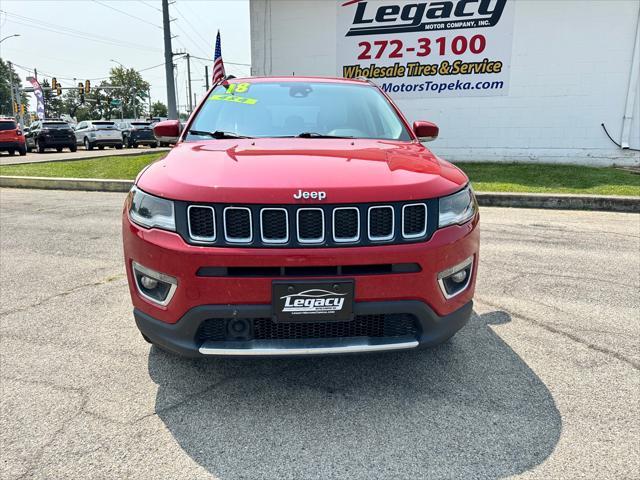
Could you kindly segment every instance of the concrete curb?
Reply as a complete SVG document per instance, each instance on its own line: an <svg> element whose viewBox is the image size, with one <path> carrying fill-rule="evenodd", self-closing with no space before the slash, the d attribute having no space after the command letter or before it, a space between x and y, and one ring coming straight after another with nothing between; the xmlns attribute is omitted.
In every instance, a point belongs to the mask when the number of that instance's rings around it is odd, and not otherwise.
<svg viewBox="0 0 640 480"><path fill-rule="evenodd" d="M606 211L640 213L640 197L622 196L605 196L599 195L528 193L476 192L479 204L485 206L548 209L575 210Z"/></svg>
<svg viewBox="0 0 640 480"><path fill-rule="evenodd" d="M0 176L0 187L46 189L69 190L98 191L107 192L128 192L133 184L132 180L87 179L77 178L34 177L21 176Z"/></svg>
<svg viewBox="0 0 640 480"><path fill-rule="evenodd" d="M584 210L640 213L640 197L556 194L507 193L487 192L476 192L479 204L485 206L571 210ZM35 177L17 176L0 176L0 187L69 190L97 191L108 192L127 192L134 183L130 180L88 179L72 178Z"/></svg>

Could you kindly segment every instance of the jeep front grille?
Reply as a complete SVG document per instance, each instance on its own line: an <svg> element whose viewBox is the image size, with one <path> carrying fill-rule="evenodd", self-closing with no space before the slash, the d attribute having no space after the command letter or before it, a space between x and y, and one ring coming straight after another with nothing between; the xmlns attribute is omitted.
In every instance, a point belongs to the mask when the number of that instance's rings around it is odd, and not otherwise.
<svg viewBox="0 0 640 480"><path fill-rule="evenodd" d="M286 248L343 247L409 243L428 240L437 227L438 201L434 199L421 202L398 202L386 204L326 205L303 206L295 205L247 205L243 206L211 204L207 205L176 202L177 231L187 242L200 245Z"/></svg>

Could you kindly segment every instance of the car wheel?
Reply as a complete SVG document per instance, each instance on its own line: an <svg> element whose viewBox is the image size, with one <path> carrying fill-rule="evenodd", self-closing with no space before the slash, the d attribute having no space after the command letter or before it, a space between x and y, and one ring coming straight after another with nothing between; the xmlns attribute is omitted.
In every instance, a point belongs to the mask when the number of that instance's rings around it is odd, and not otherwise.
<svg viewBox="0 0 640 480"><path fill-rule="evenodd" d="M156 148L157 146L157 144L155 143L153 143L149 145L151 149L152 148Z"/></svg>
<svg viewBox="0 0 640 480"><path fill-rule="evenodd" d="M27 152L27 150L25 146L22 146L18 151L20 156L25 156Z"/></svg>
<svg viewBox="0 0 640 480"><path fill-rule="evenodd" d="M9 150L8 151L9 155L11 156L15 155L15 150L11 149Z"/></svg>
<svg viewBox="0 0 640 480"><path fill-rule="evenodd" d="M134 149L138 148L138 144L134 142L131 143L131 148L135 148Z"/></svg>
<svg viewBox="0 0 640 480"><path fill-rule="evenodd" d="M56 147L56 151L58 152L62 152L62 149L64 148L60 147Z"/></svg>
<svg viewBox="0 0 640 480"><path fill-rule="evenodd" d="M43 145L37 140L35 142L36 151L37 149L38 153L44 153L45 149Z"/></svg>
<svg viewBox="0 0 640 480"><path fill-rule="evenodd" d="M93 149L93 145L89 142L88 138L85 137L84 142L83 141L86 150L91 150Z"/></svg>
<svg viewBox="0 0 640 480"><path fill-rule="evenodd" d="M77 145L74 144L74 145L69 146L70 153L71 152L76 152L77 150Z"/></svg>
<svg viewBox="0 0 640 480"><path fill-rule="evenodd" d="M122 144L118 144L114 146L116 147L115 148L119 150L123 148L123 145Z"/></svg>
<svg viewBox="0 0 640 480"><path fill-rule="evenodd" d="M98 148L100 150L104 150L105 146L103 145L99 145Z"/></svg>

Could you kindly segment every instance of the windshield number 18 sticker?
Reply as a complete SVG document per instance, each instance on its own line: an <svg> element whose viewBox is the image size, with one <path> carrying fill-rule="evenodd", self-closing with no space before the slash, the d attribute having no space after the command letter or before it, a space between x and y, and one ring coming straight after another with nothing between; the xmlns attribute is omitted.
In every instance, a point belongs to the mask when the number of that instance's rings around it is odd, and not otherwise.
<svg viewBox="0 0 640 480"><path fill-rule="evenodd" d="M238 96L235 94L246 93L249 89L251 83L240 83L236 84L229 84L226 90L226 94L214 94L210 96L209 100L220 101L225 101L244 104L251 105L255 104L259 101L257 99L240 96Z"/></svg>

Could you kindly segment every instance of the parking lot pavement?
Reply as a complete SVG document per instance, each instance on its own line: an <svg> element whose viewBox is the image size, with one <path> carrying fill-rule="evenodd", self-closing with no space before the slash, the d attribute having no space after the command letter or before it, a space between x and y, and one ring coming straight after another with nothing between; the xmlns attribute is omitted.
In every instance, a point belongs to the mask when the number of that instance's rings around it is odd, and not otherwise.
<svg viewBox="0 0 640 480"><path fill-rule="evenodd" d="M67 148L59 153L51 149L47 150L43 153L31 152L24 156L19 156L17 153L12 156L5 152L0 152L0 165L47 162L54 161L77 160L81 159L120 155L132 155L156 152L169 150L169 148L153 148L141 146L136 149L128 149L124 148L119 150L114 148L106 148L103 150L96 149L89 151L80 146L76 152L70 152Z"/></svg>
<svg viewBox="0 0 640 480"><path fill-rule="evenodd" d="M636 478L640 467L639 396L640 216L631 214L527 210L488 208L482 210L482 242L476 312L470 323L446 345L434 349L364 356L270 360L185 360L146 345L134 326L122 262L119 227L123 195L118 194L0 189L0 342L1 364L0 424L1 478L66 478L373 479L444 478L605 479Z"/></svg>

